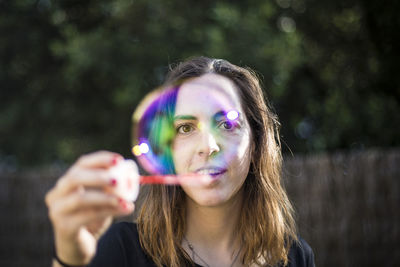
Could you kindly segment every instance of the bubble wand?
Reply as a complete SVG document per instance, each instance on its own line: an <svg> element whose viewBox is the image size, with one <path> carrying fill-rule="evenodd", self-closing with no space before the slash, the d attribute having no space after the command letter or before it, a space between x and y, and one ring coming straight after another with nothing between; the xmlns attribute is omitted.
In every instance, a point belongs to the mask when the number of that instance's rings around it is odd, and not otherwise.
<svg viewBox="0 0 400 267"><path fill-rule="evenodd" d="M191 174L187 174L185 175L156 175L140 176L140 184L153 184L174 185L181 185L182 183L186 184L195 185L203 183L208 181L212 178L207 175Z"/></svg>

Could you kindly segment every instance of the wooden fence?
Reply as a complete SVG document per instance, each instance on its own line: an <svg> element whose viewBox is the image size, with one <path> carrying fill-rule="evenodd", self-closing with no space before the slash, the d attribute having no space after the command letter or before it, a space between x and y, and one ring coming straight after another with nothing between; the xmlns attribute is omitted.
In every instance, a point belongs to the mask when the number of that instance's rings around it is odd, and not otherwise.
<svg viewBox="0 0 400 267"><path fill-rule="evenodd" d="M286 157L284 167L284 179L288 193L293 202L297 212L299 231L312 247L315 254L317 266L400 266L400 223L399 214L400 192L400 148L389 150L372 150L361 152L348 152L307 156ZM62 168L52 167L26 171L7 170L0 163L0 241L0 266L49 266L52 252L52 233L43 199L45 194L64 170Z"/></svg>

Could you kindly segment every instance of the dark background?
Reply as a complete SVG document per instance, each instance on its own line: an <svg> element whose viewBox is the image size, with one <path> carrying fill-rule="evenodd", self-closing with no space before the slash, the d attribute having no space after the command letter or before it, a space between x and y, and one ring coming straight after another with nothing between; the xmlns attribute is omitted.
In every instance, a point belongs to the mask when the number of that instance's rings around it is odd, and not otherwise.
<svg viewBox="0 0 400 267"><path fill-rule="evenodd" d="M144 94L161 83L169 65L195 55L202 55L226 59L235 64L253 67L262 78L266 92L282 123L283 152L310 153L342 149L361 150L371 147L392 147L400 144L398 127L400 123L400 77L398 70L400 39L399 1L363 0L312 0L192 1L96 0L80 1L22 0L4 1L0 2L0 89L0 160L14 167L39 164L70 163L80 154L100 149L109 149L130 156L130 115Z"/></svg>
<svg viewBox="0 0 400 267"><path fill-rule="evenodd" d="M101 149L109 149L130 158L130 138L131 114L144 95L162 82L169 65L196 55L227 59L235 64L254 68L261 78L267 95L282 123L281 134L286 170L285 176L289 194L298 210L300 232L315 249L318 266L399 266L400 259L398 202L400 194L398 181L399 175L400 76L397 69L400 56L400 1L379 0L278 0L216 1L72 0L0 0L0 235L0 266L46 266L51 256L51 231L43 201L44 195L66 168L81 154Z"/></svg>

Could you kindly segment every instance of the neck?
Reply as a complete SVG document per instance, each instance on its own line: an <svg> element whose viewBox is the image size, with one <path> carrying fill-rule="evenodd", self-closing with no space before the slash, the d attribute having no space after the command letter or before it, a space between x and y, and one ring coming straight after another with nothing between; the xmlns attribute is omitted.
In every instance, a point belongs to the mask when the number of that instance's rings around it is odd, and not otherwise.
<svg viewBox="0 0 400 267"><path fill-rule="evenodd" d="M226 203L217 206L209 207L200 206L188 197L186 201L186 216L187 226L185 236L190 243L199 250L204 252L211 251L219 253L233 253L239 249L239 241L237 238L237 228L241 212L242 204L242 192L240 191L235 197Z"/></svg>

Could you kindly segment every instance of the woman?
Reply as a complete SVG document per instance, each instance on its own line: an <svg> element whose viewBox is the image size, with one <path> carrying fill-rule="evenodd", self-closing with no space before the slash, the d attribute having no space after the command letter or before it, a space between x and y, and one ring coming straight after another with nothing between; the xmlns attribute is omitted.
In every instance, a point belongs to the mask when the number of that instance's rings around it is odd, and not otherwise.
<svg viewBox="0 0 400 267"><path fill-rule="evenodd" d="M94 188L112 187L117 181L110 176L110 168L123 158L111 152L99 152L81 157L59 181L46 197L50 217L53 224L57 259L53 266L67 263L73 266L136 266L314 266L313 254L310 248L302 239L297 237L292 208L281 183L281 157L277 119L267 106L258 80L253 72L222 60L198 57L179 64L168 75L166 84L180 84L169 97L172 101L172 119L168 120L176 133L169 144L173 171L178 174L194 173L213 177L197 186L183 183L179 186L155 185L149 187L139 211L136 224L130 223L115 224L97 241L110 225L112 217L132 213L134 205L102 190L90 190Z"/></svg>

